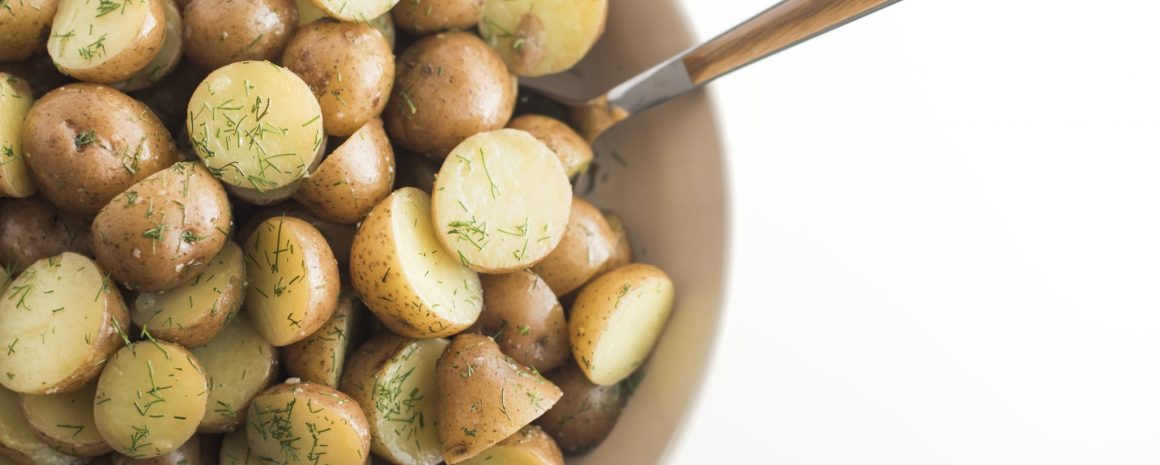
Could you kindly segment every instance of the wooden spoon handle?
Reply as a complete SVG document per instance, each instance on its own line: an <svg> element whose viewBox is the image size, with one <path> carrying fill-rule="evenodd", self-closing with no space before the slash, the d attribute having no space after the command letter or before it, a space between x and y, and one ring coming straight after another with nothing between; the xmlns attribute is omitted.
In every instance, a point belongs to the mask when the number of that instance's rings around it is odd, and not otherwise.
<svg viewBox="0 0 1160 465"><path fill-rule="evenodd" d="M892 4L900 0L784 0L742 24L687 53L682 59L693 85L700 85L770 55L781 51Z"/></svg>

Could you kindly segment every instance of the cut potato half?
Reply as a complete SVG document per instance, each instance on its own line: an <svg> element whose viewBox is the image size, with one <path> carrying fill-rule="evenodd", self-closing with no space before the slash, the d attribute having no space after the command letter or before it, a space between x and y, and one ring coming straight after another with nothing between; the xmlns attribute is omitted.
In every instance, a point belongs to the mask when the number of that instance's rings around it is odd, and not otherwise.
<svg viewBox="0 0 1160 465"><path fill-rule="evenodd" d="M503 58L513 72L520 76L533 77L558 73L573 67L584 57L603 33L608 10L608 0L486 0L483 16L479 24L479 29L482 36Z"/></svg>
<svg viewBox="0 0 1160 465"><path fill-rule="evenodd" d="M10 74L0 72L0 197L27 197L35 193L36 189L29 172L21 147L21 132L25 116L33 102L33 95L28 82Z"/></svg>
<svg viewBox="0 0 1160 465"><path fill-rule="evenodd" d="M180 7L175 0L156 0L163 2L165 9L165 35L160 52L143 68L135 74L127 79L116 83L111 86L126 92L136 91L153 85L161 81L173 71L179 63L182 55L183 45L183 25Z"/></svg>
<svg viewBox="0 0 1160 465"><path fill-rule="evenodd" d="M359 21L368 22L375 19L388 12L400 0L312 0L313 4L330 17L346 21Z"/></svg>
<svg viewBox="0 0 1160 465"><path fill-rule="evenodd" d="M40 395L71 392L81 389L99 375L107 358L124 344L119 335L128 325L128 313L119 292L94 261L82 255L67 252L60 255L39 260L17 276L0 298L0 344L5 348L0 353L0 385L17 392Z"/></svg>
<svg viewBox="0 0 1160 465"><path fill-rule="evenodd" d="M526 132L512 128L476 134L460 144L447 156L436 180L432 200L432 214L440 242L466 266L478 272L503 273L524 269L540 261L558 245L566 229L572 198L571 187L559 158L544 144Z"/></svg>
<svg viewBox="0 0 1160 465"><path fill-rule="evenodd" d="M153 336L160 339L174 342L188 348L199 347L213 339L239 310L244 298L245 264L240 246L233 242L227 242L207 268L191 281L179 287L163 293L140 292L132 305L131 316L137 326L148 329Z"/></svg>
<svg viewBox="0 0 1160 465"><path fill-rule="evenodd" d="M73 456L62 453L54 449L39 439L35 431L21 413L20 396L16 393L0 387L0 436L0 464L6 457L18 465L80 465L88 463L89 458Z"/></svg>
<svg viewBox="0 0 1160 465"><path fill-rule="evenodd" d="M108 84L128 79L146 67L161 51L166 33L165 0L114 1L110 0L61 0L48 41L48 51L58 69L74 78L91 82Z"/></svg>
<svg viewBox="0 0 1160 465"><path fill-rule="evenodd" d="M92 383L78 392L42 396L28 395L21 395L21 407L25 417L40 439L53 448L71 455L91 457L104 454L112 451L111 447L106 443L97 430L94 415L93 406L96 393L96 383Z"/></svg>
<svg viewBox="0 0 1160 465"><path fill-rule="evenodd" d="M474 457L461 463L468 465L564 465L564 458L561 451L552 438L537 426L528 426Z"/></svg>
<svg viewBox="0 0 1160 465"><path fill-rule="evenodd" d="M256 332L246 315L241 315L222 330L220 334L207 344L191 351L205 368L209 389L206 412L198 428L200 433L221 433L235 430L244 422L246 410L253 398L270 385L278 374L278 361L275 348Z"/></svg>
<svg viewBox="0 0 1160 465"><path fill-rule="evenodd" d="M247 437L250 448L264 463L275 463L283 465L341 465L364 464L369 458L369 436L366 418L356 402L344 393L322 385L292 381L269 388L255 399L247 416Z"/></svg>

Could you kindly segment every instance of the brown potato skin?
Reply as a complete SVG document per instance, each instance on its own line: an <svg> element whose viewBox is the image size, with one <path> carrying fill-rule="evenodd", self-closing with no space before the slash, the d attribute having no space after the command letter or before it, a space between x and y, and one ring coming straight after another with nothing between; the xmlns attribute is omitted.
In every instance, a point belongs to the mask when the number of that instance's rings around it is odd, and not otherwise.
<svg viewBox="0 0 1160 465"><path fill-rule="evenodd" d="M563 308L550 288L538 275L530 271L519 271L501 275L480 275L484 298L484 308L479 318L470 330L487 335L493 335L502 352L522 364L531 366L543 373L553 370L566 361L570 354L568 328Z"/></svg>
<svg viewBox="0 0 1160 465"><path fill-rule="evenodd" d="M628 232L620 216L614 212L610 211L603 211L605 218L615 237L615 244L609 259L597 274L596 277L612 270L628 264L632 262L634 257Z"/></svg>
<svg viewBox="0 0 1160 465"><path fill-rule="evenodd" d="M391 9L391 14L397 28L415 34L425 34L447 30L464 30L472 28L482 19L484 0L401 0Z"/></svg>
<svg viewBox="0 0 1160 465"><path fill-rule="evenodd" d="M391 139L411 151L442 157L466 138L478 133L503 128L510 119L514 109L516 93L516 78L510 74L501 58L477 36L469 33L445 33L427 37L414 44L399 56L394 90L384 114Z"/></svg>
<svg viewBox="0 0 1160 465"><path fill-rule="evenodd" d="M128 457L117 453L110 454L111 459L111 465L217 465L221 440L221 436L200 434L196 434L184 444L175 450L157 457L137 459Z"/></svg>
<svg viewBox="0 0 1160 465"><path fill-rule="evenodd" d="M578 196L574 195L566 231L559 245L531 269L540 275L557 296L565 295L579 288L602 270L616 246L617 238L600 210L590 203Z"/></svg>
<svg viewBox="0 0 1160 465"><path fill-rule="evenodd" d="M298 20L297 8L293 0L191 0L184 8L184 28L183 33L185 52L190 59L202 67L212 70L234 62L249 60L263 60L274 61L279 58L294 33Z"/></svg>
<svg viewBox="0 0 1160 465"><path fill-rule="evenodd" d="M524 130L545 144L559 156L569 177L585 172L593 159L594 155L590 145L574 130L566 124L551 117L533 114L526 114L513 119L508 124L508 128Z"/></svg>
<svg viewBox="0 0 1160 465"><path fill-rule="evenodd" d="M96 260L120 283L131 289L152 292L162 292L176 287L196 277L224 247L232 221L230 205L223 187L201 163L181 162L136 184L117 196L98 213L91 226L92 248ZM156 237L147 237L146 231L158 231L159 224L161 228Z"/></svg>
<svg viewBox="0 0 1160 465"><path fill-rule="evenodd" d="M12 266L13 277L38 260L68 251L89 255L89 229L83 220L60 212L56 207L38 197L22 199L0 199L0 267Z"/></svg>
<svg viewBox="0 0 1160 465"><path fill-rule="evenodd" d="M12 1L6 7L13 10L4 10L0 18L0 44L5 44L0 49L0 61L20 61L28 58L37 52L43 50L48 37L52 22L58 6L59 0L26 0L22 1Z"/></svg>
<svg viewBox="0 0 1160 465"><path fill-rule="evenodd" d="M377 116L372 118L349 139L323 160L316 170L305 179L294 198L316 216L325 221L347 225L354 225L391 193L395 179L395 155L381 121Z"/></svg>
<svg viewBox="0 0 1160 465"><path fill-rule="evenodd" d="M340 22L321 20L302 26L287 46L282 58L282 64L303 79L318 99L322 110L324 131L329 135L342 136L351 135L370 120L382 113L390 96L395 74L394 54L380 31L363 22Z"/></svg>
<svg viewBox="0 0 1160 465"><path fill-rule="evenodd" d="M66 212L91 218L112 198L140 180L175 163L179 159L173 140L158 118L142 103L110 87L94 84L78 83L66 85L50 92L33 104L25 120L22 132L22 142L28 164L38 188L45 198ZM78 147L78 137L83 145Z"/></svg>
<svg viewBox="0 0 1160 465"><path fill-rule="evenodd" d="M365 320L361 311L361 304L353 292L340 295L338 304L328 322L311 336L304 340L278 349L282 364L290 376L299 378L303 381L323 385L337 389L345 369L344 362L347 358L345 354L350 353L357 343L354 339ZM336 352L334 357L330 356L332 352Z"/></svg>
<svg viewBox="0 0 1160 465"><path fill-rule="evenodd" d="M555 439L557 445L566 453L571 455L586 453L601 443L609 434L615 425L627 401L628 396L621 384L606 386L597 385L588 380L582 371L573 361L563 367L545 375L562 390L563 396L556 405L535 422Z"/></svg>

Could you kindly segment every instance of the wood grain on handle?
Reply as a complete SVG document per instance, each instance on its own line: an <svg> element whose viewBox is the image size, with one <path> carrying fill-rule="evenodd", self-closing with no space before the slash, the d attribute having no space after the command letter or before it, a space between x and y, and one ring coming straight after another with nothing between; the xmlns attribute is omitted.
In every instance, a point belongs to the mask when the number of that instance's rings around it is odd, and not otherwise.
<svg viewBox="0 0 1160 465"><path fill-rule="evenodd" d="M898 1L894 0L785 0L746 22L686 54L683 60L693 85L699 85L771 54L781 51L824 32Z"/></svg>

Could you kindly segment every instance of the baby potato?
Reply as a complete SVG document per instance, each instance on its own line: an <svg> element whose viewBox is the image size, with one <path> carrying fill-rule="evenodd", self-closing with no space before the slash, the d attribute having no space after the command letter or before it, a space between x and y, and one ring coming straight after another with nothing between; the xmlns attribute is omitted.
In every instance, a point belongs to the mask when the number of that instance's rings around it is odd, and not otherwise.
<svg viewBox="0 0 1160 465"><path fill-rule="evenodd" d="M627 230L623 224L621 217L614 212L608 211L604 211L604 215L607 222L616 239L611 255L605 264L597 274L597 276L604 274L604 273L628 264L632 262L633 256L631 245Z"/></svg>
<svg viewBox="0 0 1160 465"><path fill-rule="evenodd" d="M8 349L0 352L0 383L6 388L20 393L42 395L74 392L82 389L100 374L107 358L124 345L119 335L128 327L128 312L116 286L110 284L108 276L90 258L67 251L60 255L38 260L14 279L0 298L0 343Z"/></svg>
<svg viewBox="0 0 1160 465"><path fill-rule="evenodd" d="M392 50L396 43L396 36L395 27L390 11L368 20L359 19L358 21L368 24L379 31L386 40ZM329 18L329 15L314 4L312 0L295 0L298 10L299 26L303 26L323 18Z"/></svg>
<svg viewBox="0 0 1160 465"><path fill-rule="evenodd" d="M566 230L571 202L571 187L559 160L551 150L526 132L509 128L473 135L457 146L446 159L436 179L432 199L432 216L442 244L472 270L487 273L504 273L524 269L543 259L559 244Z"/></svg>
<svg viewBox="0 0 1160 465"><path fill-rule="evenodd" d="M166 10L164 0L139 0L131 2L76 0L60 0L47 45L49 54L58 68L64 73L77 79L95 83L110 84L127 79L145 68L161 51L165 35Z"/></svg>
<svg viewBox="0 0 1160 465"><path fill-rule="evenodd" d="M577 296L571 312L570 338L574 357L590 381L606 386L621 382L640 366L656 344L672 310L674 294L672 281L663 271L652 265L634 263L610 271L584 287Z"/></svg>
<svg viewBox="0 0 1160 465"><path fill-rule="evenodd" d="M598 273L609 259L616 245L617 238L600 210L580 197L574 196L568 222L564 236L557 247L550 252L545 258L533 266L532 270L540 275L557 296L562 296L579 288Z"/></svg>
<svg viewBox="0 0 1160 465"><path fill-rule="evenodd" d="M200 347L213 339L236 315L244 299L245 265L241 249L235 242L226 242L221 251L212 259L207 267L191 281L163 293L139 292L131 307L131 317L137 326L148 329L153 337L173 342L188 348Z"/></svg>
<svg viewBox="0 0 1160 465"><path fill-rule="evenodd" d="M218 463L220 465L258 465L261 460L250 450L246 436L246 430L244 427L224 436L222 441Z"/></svg>
<svg viewBox="0 0 1160 465"><path fill-rule="evenodd" d="M305 339L323 327L332 315L337 303L340 286L337 262L325 239L317 229L305 221L291 217L275 217L262 222L243 245L248 283L244 307L257 331L266 340L279 348Z"/></svg>
<svg viewBox="0 0 1160 465"><path fill-rule="evenodd" d="M528 426L469 460L462 462L466 465L493 465L497 464L512 465L564 465L564 459L560 449L550 436L546 434L538 426Z"/></svg>
<svg viewBox="0 0 1160 465"><path fill-rule="evenodd" d="M181 162L149 176L115 197L99 211L91 226L92 248L97 262L110 272L115 280L128 288L148 292L161 292L173 289L191 280L208 267L225 245L232 222L231 208L224 189L202 164L194 162Z"/></svg>
<svg viewBox="0 0 1160 465"><path fill-rule="evenodd" d="M367 22L387 13L399 0L312 0L315 6L322 10L330 17L345 21L356 21Z"/></svg>
<svg viewBox="0 0 1160 465"><path fill-rule="evenodd" d="M305 180L295 195L295 199L321 219L340 224L355 224L392 191L395 175L395 163L393 150L379 118L375 116L324 159L312 175Z"/></svg>
<svg viewBox="0 0 1160 465"><path fill-rule="evenodd" d="M395 69L394 56L387 41L379 31L368 24L357 22L316 21L301 28L289 43L282 58L282 64L298 75L311 87L321 106L324 130L330 135L349 136L372 119L377 119L385 107L394 81Z"/></svg>
<svg viewBox="0 0 1160 465"><path fill-rule="evenodd" d="M247 408L253 399L273 382L278 374L278 363L275 348L259 336L246 315L241 315L225 327L218 336L205 345L191 350L192 354L200 361L205 370L209 390L206 405L206 411L197 429L202 433L220 433L233 431L243 424Z"/></svg>
<svg viewBox="0 0 1160 465"><path fill-rule="evenodd" d="M193 355L178 345L161 341L139 341L121 349L109 361L98 382L94 406L94 416L97 428L103 438L118 452L132 458L147 458L160 456L176 450L192 437L205 413L208 387L204 369Z"/></svg>
<svg viewBox="0 0 1160 465"><path fill-rule="evenodd" d="M35 193L35 188L23 155L20 135L25 117L33 102L33 94L28 82L8 73L0 72L0 197L27 197ZM0 25L5 20L0 19ZM1 19L6 16L0 14Z"/></svg>
<svg viewBox="0 0 1160 465"><path fill-rule="evenodd" d="M184 7L184 22L183 33L186 53L194 62L207 69L216 69L232 63L253 60L276 60L288 44L298 24L298 13L293 0L192 0ZM249 105L251 99L244 99L243 104Z"/></svg>
<svg viewBox="0 0 1160 465"><path fill-rule="evenodd" d="M195 435L175 450L156 457L144 458L133 458L118 454L113 454L111 465L218 465L219 451L218 453L219 440L216 436L200 435Z"/></svg>
<svg viewBox="0 0 1160 465"><path fill-rule="evenodd" d="M14 465L83 465L89 463L89 458L68 455L54 449L39 439L35 431L20 412L20 398L18 394L0 387L0 422L0 463L10 460Z"/></svg>
<svg viewBox="0 0 1160 465"><path fill-rule="evenodd" d="M158 83L176 69L182 57L183 43L182 33L183 27L181 8L175 0L157 0L163 3L165 10L165 33L160 52L143 68L125 80L112 84L115 88L127 92L143 89Z"/></svg>
<svg viewBox="0 0 1160 465"><path fill-rule="evenodd" d="M432 338L449 336L468 328L480 314L482 299L479 277L441 246L432 227L430 201L427 194L415 188L404 188L396 191L376 206L358 228L351 252L351 282L365 304L390 330L402 336L414 338Z"/></svg>
<svg viewBox="0 0 1160 465"><path fill-rule="evenodd" d="M483 13L484 0L402 0L393 9L391 13L400 29L415 34L426 34L451 29L463 30L470 29L479 22Z"/></svg>
<svg viewBox="0 0 1160 465"><path fill-rule="evenodd" d="M349 262L350 252L356 229L350 225L335 224L321 219L299 204L293 201L288 201L267 207L257 212L240 229L236 237L246 238L265 220L276 217L285 216L297 218L307 222L319 230L329 245L342 271L346 270Z"/></svg>
<svg viewBox="0 0 1160 465"><path fill-rule="evenodd" d="M564 452L570 454L582 454L596 447L607 437L617 422L627 400L627 393L621 384L602 386L592 383L575 363L569 363L560 369L547 374L546 377L560 388L563 394L559 402L536 421L555 441Z"/></svg>
<svg viewBox="0 0 1160 465"><path fill-rule="evenodd" d="M477 133L501 128L511 119L516 97L516 81L509 73L499 56L476 36L469 33L446 33L427 37L410 46L398 57L396 80L384 116L393 141L410 150L429 155L444 156L463 140Z"/></svg>
<svg viewBox="0 0 1160 465"><path fill-rule="evenodd" d="M540 372L547 372L561 365L570 355L568 328L563 309L550 287L534 272L525 270L501 275L481 275L484 300L484 309L472 329L486 335L493 335L502 352L521 364L531 366Z"/></svg>
<svg viewBox="0 0 1160 465"><path fill-rule="evenodd" d="M115 196L139 181L175 163L179 159L172 138L160 121L145 105L110 87L91 84L69 84L53 90L35 102L26 117L22 132L22 142L26 159L38 188L45 198L68 213L92 217Z"/></svg>
<svg viewBox="0 0 1160 465"><path fill-rule="evenodd" d="M352 348L352 338L359 334L363 323L361 307L353 295L340 295L338 304L330 320L319 330L306 339L280 349L280 357L289 375L304 381L337 388L343 372L347 354Z"/></svg>
<svg viewBox="0 0 1160 465"><path fill-rule="evenodd" d="M89 254L89 229L83 220L62 213L54 206L38 197L23 199L0 199L0 267L9 267L14 274L22 271L37 260L67 252Z"/></svg>
<svg viewBox="0 0 1160 465"><path fill-rule="evenodd" d="M4 14L0 14L0 44L5 44L0 49L0 62L25 60L44 47L47 38L57 9L59 0L31 0L15 1L9 0L3 3Z"/></svg>
<svg viewBox="0 0 1160 465"><path fill-rule="evenodd" d="M534 77L558 73L571 68L583 58L603 33L608 10L608 0L485 0L484 12L479 27L481 35L502 57L512 71L519 76Z"/></svg>
<svg viewBox="0 0 1160 465"><path fill-rule="evenodd" d="M319 105L307 84L291 71L268 62L246 61L227 65L211 73L195 91L188 105L187 129L197 154L215 176L219 178L236 195L252 203L271 204L289 197L320 158L326 142Z"/></svg>
<svg viewBox="0 0 1160 465"><path fill-rule="evenodd" d="M556 119L542 115L526 114L509 121L508 127L525 131L545 144L559 157L570 179L586 171L592 162L594 155L590 145L574 130L566 124Z"/></svg>
<svg viewBox="0 0 1160 465"><path fill-rule="evenodd" d="M369 459L370 443L367 420L358 403L345 394L327 386L292 381L271 387L255 399L248 413L246 433L250 449L264 461L288 465L340 465L363 464ZM287 448L286 444L298 444L299 448Z"/></svg>
<svg viewBox="0 0 1160 465"><path fill-rule="evenodd" d="M94 417L93 406L96 393L96 382L77 392L42 396L21 395L21 406L23 414L38 438L53 448L70 455L89 457L105 454L112 451L111 447L106 443L97 430Z"/></svg>

